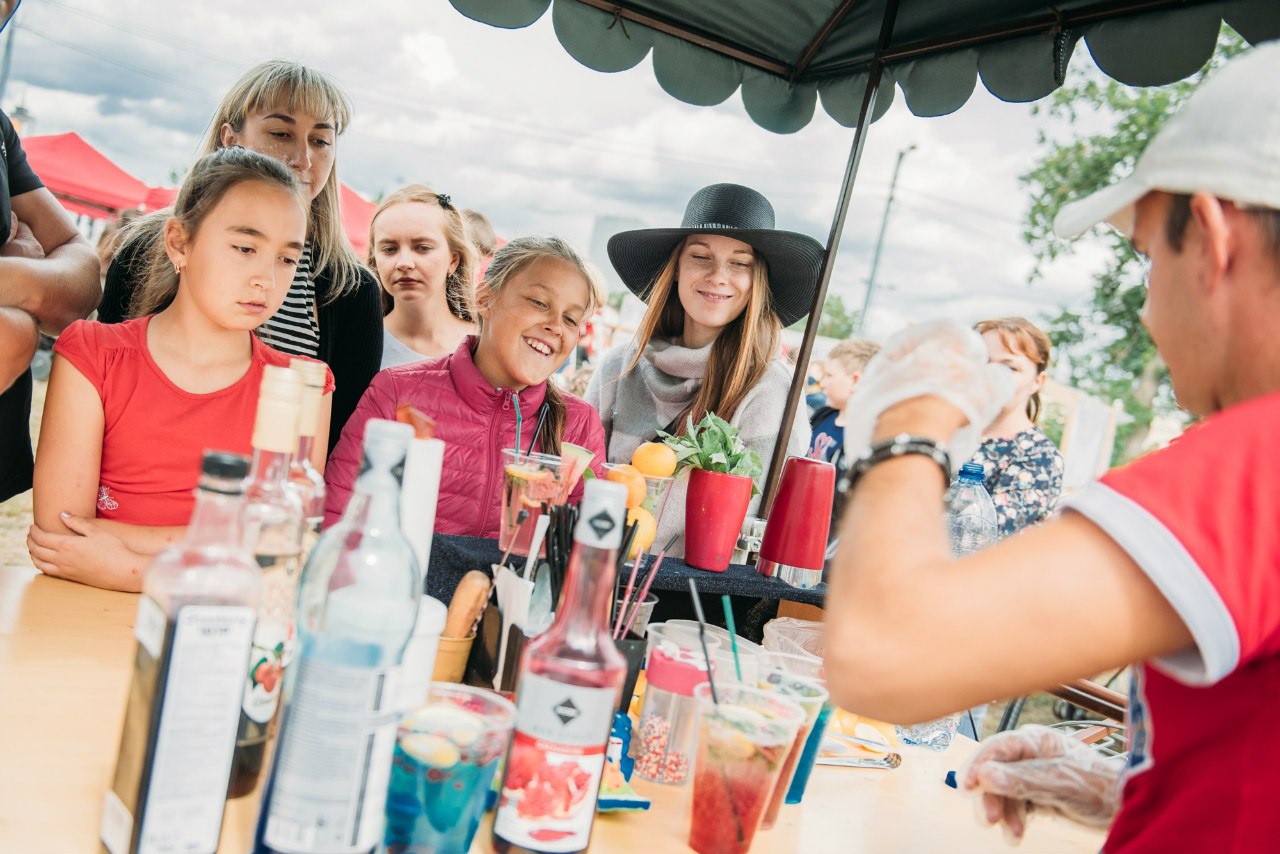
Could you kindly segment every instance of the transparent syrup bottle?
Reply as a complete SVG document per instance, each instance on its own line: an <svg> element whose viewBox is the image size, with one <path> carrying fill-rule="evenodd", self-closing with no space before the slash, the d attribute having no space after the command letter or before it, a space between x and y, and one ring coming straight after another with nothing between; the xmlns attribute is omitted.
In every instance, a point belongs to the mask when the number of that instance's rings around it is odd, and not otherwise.
<svg viewBox="0 0 1280 854"><path fill-rule="evenodd" d="M193 514L183 541L155 557L144 580L134 630L138 641L116 769L104 803L100 834L105 850L117 854L164 850L214 854L217 849L243 693L244 671L250 652L260 591L260 572L242 545L240 512L247 457L206 451Z"/></svg>
<svg viewBox="0 0 1280 854"><path fill-rule="evenodd" d="M301 376L304 384L299 416L297 449L290 466L289 479L297 490L303 506L303 514L306 525L302 554L303 562L309 554L319 536L324 519L325 491L324 477L311 463L311 454L316 440L323 403L326 369L323 363L307 359L293 358L289 366ZM327 437L320 437L321 442L327 442Z"/></svg>
<svg viewBox="0 0 1280 854"><path fill-rule="evenodd" d="M260 811L253 850L257 854L310 854L314 852L372 853L380 840L397 723L397 685L403 652L413 630L421 592L420 576L411 547L400 531L399 501L404 461L413 430L409 425L372 418L365 427L363 464L344 517L321 536L304 567L297 598L298 658L286 674L280 732Z"/></svg>
<svg viewBox="0 0 1280 854"><path fill-rule="evenodd" d="M588 848L613 718L625 676L626 661L611 639L608 618L614 588L617 554L625 524L627 490L621 484L591 479L586 484L559 607L552 626L525 647L517 691L517 719L507 758L492 840L496 852L581 852Z"/></svg>
<svg viewBox="0 0 1280 854"><path fill-rule="evenodd" d="M279 703L282 676L295 655L294 608L304 527L302 502L288 480L291 460L296 447L298 414L303 388L300 376L288 368L265 366L261 383L253 436L254 456L244 496L243 521L245 541L261 570L263 590L253 648L244 683L244 698L228 797L241 797L254 792L261 774Z"/></svg>

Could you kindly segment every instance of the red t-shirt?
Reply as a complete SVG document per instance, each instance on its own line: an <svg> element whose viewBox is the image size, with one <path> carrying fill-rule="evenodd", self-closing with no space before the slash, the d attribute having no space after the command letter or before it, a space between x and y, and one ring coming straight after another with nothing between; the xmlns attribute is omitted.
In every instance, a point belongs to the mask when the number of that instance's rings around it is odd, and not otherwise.
<svg viewBox="0 0 1280 854"><path fill-rule="evenodd" d="M1187 651L1137 666L1131 691L1129 720L1130 763L1125 775L1122 806L1103 849L1110 854L1195 851L1234 854L1280 850L1280 811L1276 804L1280 773L1280 452L1274 429L1280 421L1280 392L1235 405L1202 421L1170 446L1107 475L1066 503L1102 528L1133 557L1183 619L1196 642Z"/></svg>
<svg viewBox="0 0 1280 854"><path fill-rule="evenodd" d="M288 366L293 356L276 351L252 336L252 361L249 369L235 384L208 394L192 394L172 383L153 360L145 343L150 316L116 324L76 321L59 336L54 349L87 378L100 395L105 419L96 517L138 525L171 526L189 523L203 450L214 449L250 455L252 433L264 365ZM326 370L325 394L334 389L332 374Z"/></svg>

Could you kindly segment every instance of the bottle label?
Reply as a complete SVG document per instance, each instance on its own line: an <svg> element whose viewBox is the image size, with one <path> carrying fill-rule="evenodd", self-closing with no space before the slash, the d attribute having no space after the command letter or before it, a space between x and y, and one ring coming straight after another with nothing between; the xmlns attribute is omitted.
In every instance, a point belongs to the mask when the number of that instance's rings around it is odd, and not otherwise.
<svg viewBox="0 0 1280 854"><path fill-rule="evenodd" d="M543 852L578 852L588 846L605 759L606 745L616 703L616 690L568 685L526 671L522 676L518 701L517 723L508 759L493 831L512 845Z"/></svg>
<svg viewBox="0 0 1280 854"><path fill-rule="evenodd" d="M260 724L267 724L274 715L278 706L284 670L295 656L295 643L293 615L298 561L296 554L259 554L254 556L262 571L262 592L261 615L254 635L253 646L244 687L243 710L249 719Z"/></svg>
<svg viewBox="0 0 1280 854"><path fill-rule="evenodd" d="M171 852L212 851L217 848L239 716L243 667L248 656L257 614L252 608L239 606L192 605L181 608L176 619L149 782L139 838L139 850L159 854Z"/></svg>
<svg viewBox="0 0 1280 854"><path fill-rule="evenodd" d="M273 849L291 854L369 852L380 839L396 729L397 667L370 668L339 665L304 656L293 665L298 668L280 739L270 801L266 806L265 842Z"/></svg>
<svg viewBox="0 0 1280 854"><path fill-rule="evenodd" d="M159 659L165 635L167 620L165 613L150 596L144 595L139 598L138 610L135 621L135 637L141 645L153 659Z"/></svg>

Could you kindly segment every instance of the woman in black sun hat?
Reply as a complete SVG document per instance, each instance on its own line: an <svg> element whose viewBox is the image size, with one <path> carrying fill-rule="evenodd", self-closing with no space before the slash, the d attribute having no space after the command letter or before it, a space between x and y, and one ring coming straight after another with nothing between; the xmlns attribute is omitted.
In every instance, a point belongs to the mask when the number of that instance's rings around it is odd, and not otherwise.
<svg viewBox="0 0 1280 854"><path fill-rule="evenodd" d="M717 184L700 189L689 201L681 227L630 231L614 235L608 242L609 257L625 285L648 305L634 340L605 354L585 396L599 410L605 429L608 461L625 464L639 445L655 439L659 430L683 434L689 416L696 422L710 411L738 427L745 444L758 452L767 471L779 432L793 370L780 359L781 330L807 315L818 279L824 247L810 236L774 229L774 210L764 195L741 185ZM655 540L663 544L684 525L684 483L676 482ZM792 424L785 452L803 455L809 443L809 424L801 417Z"/></svg>

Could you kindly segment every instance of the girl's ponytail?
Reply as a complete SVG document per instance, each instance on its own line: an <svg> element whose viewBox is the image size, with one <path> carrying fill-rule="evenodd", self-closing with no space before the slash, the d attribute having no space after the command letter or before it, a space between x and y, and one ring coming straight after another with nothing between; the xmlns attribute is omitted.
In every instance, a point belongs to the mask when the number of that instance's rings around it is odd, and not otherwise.
<svg viewBox="0 0 1280 854"><path fill-rule="evenodd" d="M564 398L557 386L551 381L547 381L544 404L547 408L547 412L538 441L543 453L558 456L561 452L561 446L567 421L567 410Z"/></svg>

